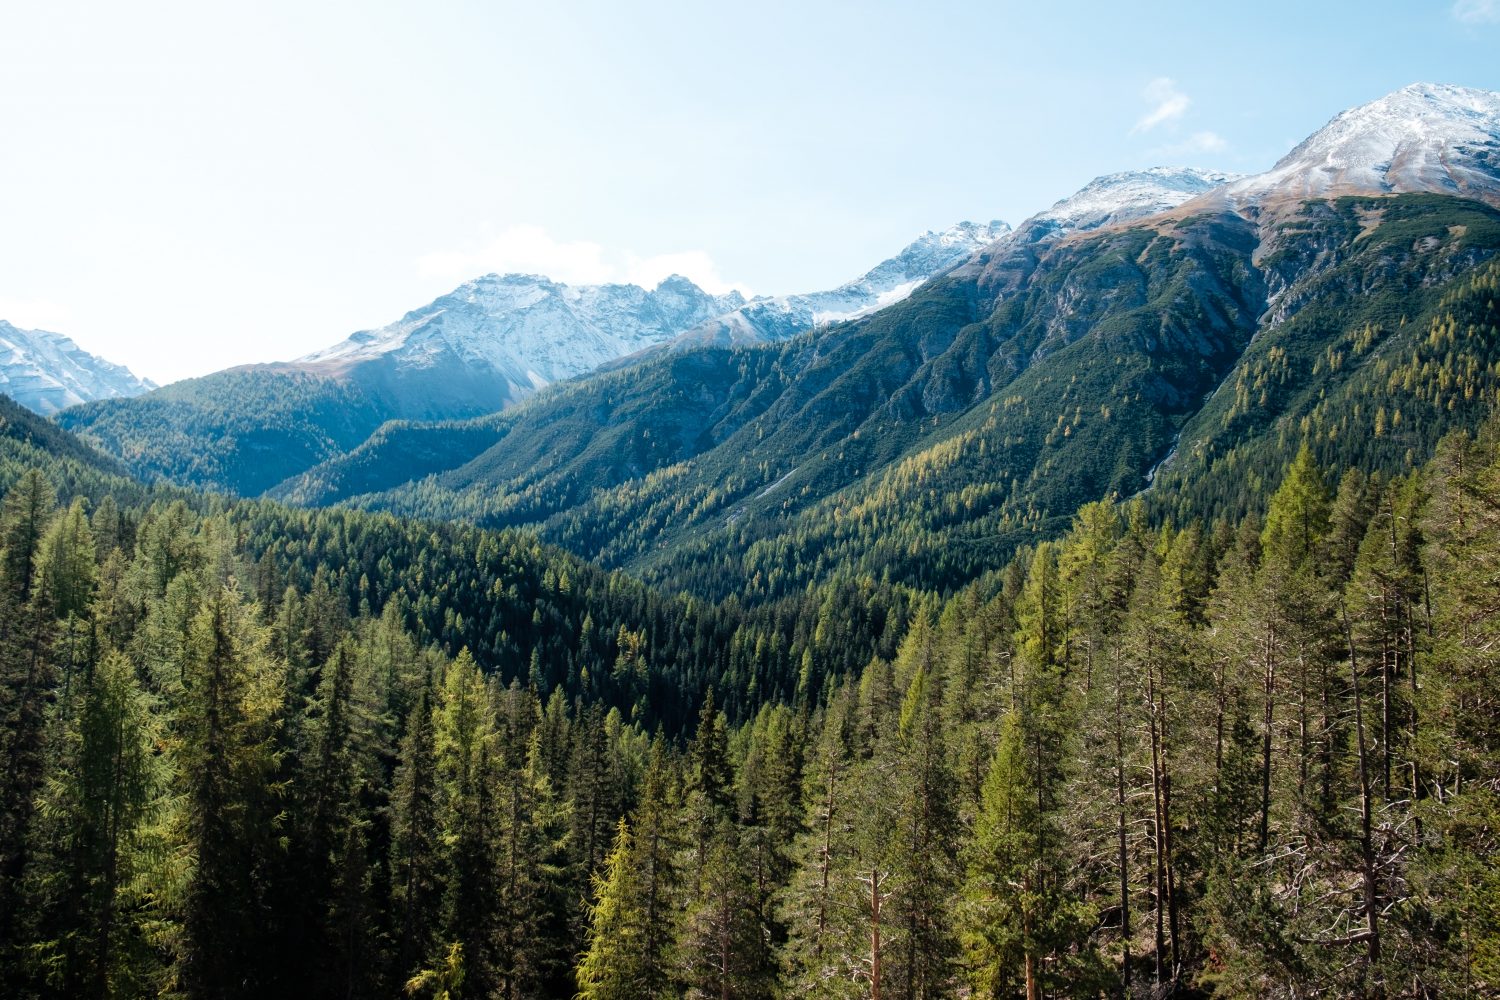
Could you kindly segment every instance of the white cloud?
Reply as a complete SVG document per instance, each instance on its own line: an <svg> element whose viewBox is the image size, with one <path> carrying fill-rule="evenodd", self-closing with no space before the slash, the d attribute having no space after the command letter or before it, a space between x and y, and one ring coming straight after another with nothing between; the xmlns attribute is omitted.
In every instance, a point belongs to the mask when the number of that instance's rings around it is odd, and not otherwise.
<svg viewBox="0 0 1500 1000"><path fill-rule="evenodd" d="M1500 0L1458 0L1452 5L1451 12L1453 17L1462 22L1471 24L1486 23L1500 23Z"/></svg>
<svg viewBox="0 0 1500 1000"><path fill-rule="evenodd" d="M629 255L625 270L626 281L646 287L653 287L663 279L673 274L679 274L689 278L706 291L716 295L736 289L748 295L748 289L741 283L728 281L720 274L717 266L706 252L698 249L682 252L656 255L644 258Z"/></svg>
<svg viewBox="0 0 1500 1000"><path fill-rule="evenodd" d="M1151 110L1139 119L1131 130L1131 134L1148 131L1161 125L1181 118L1190 107L1191 99L1179 89L1173 79L1166 77L1159 77L1147 84L1143 91L1143 96L1151 106Z"/></svg>
<svg viewBox="0 0 1500 1000"><path fill-rule="evenodd" d="M1155 151L1159 155L1168 157L1222 153L1227 151L1229 147L1228 141L1214 131L1203 130L1194 133L1182 141L1164 146Z"/></svg>
<svg viewBox="0 0 1500 1000"><path fill-rule="evenodd" d="M4 320L21 329L41 329L65 334L74 314L68 307L48 300L17 298L0 296L0 320Z"/></svg>
<svg viewBox="0 0 1500 1000"><path fill-rule="evenodd" d="M465 250L430 253L419 259L418 268L424 276L464 281L483 273L536 273L571 284L596 284L614 280L617 270L606 262L604 247L590 241L558 242L540 226L518 225L505 230L482 245Z"/></svg>
<svg viewBox="0 0 1500 1000"><path fill-rule="evenodd" d="M748 295L745 285L725 279L706 250L692 250L644 256L628 251L613 251L591 241L558 241L539 225L515 225L477 246L460 250L429 253L418 259L419 272L425 277L442 279L456 284L484 273L537 273L567 284L633 283L650 288L672 274L681 274L712 294L721 294L735 288Z"/></svg>

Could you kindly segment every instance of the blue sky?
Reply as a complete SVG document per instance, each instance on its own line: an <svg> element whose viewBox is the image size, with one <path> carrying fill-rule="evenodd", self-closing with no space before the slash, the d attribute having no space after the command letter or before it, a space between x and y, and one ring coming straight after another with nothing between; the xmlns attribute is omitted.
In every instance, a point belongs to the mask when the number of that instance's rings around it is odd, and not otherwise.
<svg viewBox="0 0 1500 1000"><path fill-rule="evenodd" d="M1500 90L1500 0L1214 4L1150 2L819 3L435 2L81 3L8 0L0 15L0 318L71 334L82 346L163 382L239 363L292 358L393 318L488 270L540 271L570 281L656 280L675 269L705 284L773 293L826 288L856 275L923 231L966 219L1019 221L1103 173L1166 163L1260 171L1339 111L1420 79Z"/></svg>

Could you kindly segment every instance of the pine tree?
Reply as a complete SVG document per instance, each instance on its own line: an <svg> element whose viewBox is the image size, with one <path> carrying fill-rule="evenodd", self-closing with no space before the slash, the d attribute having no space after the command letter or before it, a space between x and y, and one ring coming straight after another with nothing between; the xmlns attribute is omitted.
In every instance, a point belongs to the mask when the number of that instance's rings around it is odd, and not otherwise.
<svg viewBox="0 0 1500 1000"><path fill-rule="evenodd" d="M33 569L56 506L52 484L37 470L28 470L5 497L0 510L0 761L5 765L0 770L0 941L6 949L15 941L21 886L25 873L35 795L42 779L46 706L57 677L53 646L57 630L48 581Z"/></svg>
<svg viewBox="0 0 1500 1000"><path fill-rule="evenodd" d="M640 991L645 974L641 966L638 915L635 910L638 891L635 874L631 869L634 847L628 823L623 817L619 822L614 844L604 863L603 871L594 878L593 901L589 906L588 944L576 970L579 1000L632 1000L643 995Z"/></svg>
<svg viewBox="0 0 1500 1000"><path fill-rule="evenodd" d="M392 795L391 896L392 921L395 938L395 963L399 975L410 975L431 953L435 946L442 894L440 844L437 823L435 760L432 715L428 695L424 688L407 719L407 727L401 743L400 763L396 771Z"/></svg>
<svg viewBox="0 0 1500 1000"><path fill-rule="evenodd" d="M485 683L472 656L464 649L448 667L436 716L434 744L439 826L444 850L444 892L441 939L463 945L466 990L488 993L495 983L496 873L492 860L497 832L495 793L495 721L491 713Z"/></svg>
<svg viewBox="0 0 1500 1000"><path fill-rule="evenodd" d="M1076 991L1098 976L1083 945L1096 916L1069 886L1068 861L1059 822L1065 718L1061 715L1055 681L1043 675L1029 680L1019 706L1006 716L968 853L960 920L963 945L972 988L980 995L999 997L1022 991L1028 1000L1036 1000L1061 983Z"/></svg>
<svg viewBox="0 0 1500 1000"><path fill-rule="evenodd" d="M155 824L164 816L168 774L166 759L157 752L164 735L147 697L138 687L133 666L119 653L110 653L57 713L46 778L39 797L38 855L28 875L27 905L31 915L31 963L48 971L49 987L62 995L99 998L150 991L160 971L142 929L137 883L153 876L159 853Z"/></svg>
<svg viewBox="0 0 1500 1000"><path fill-rule="evenodd" d="M850 792L856 764L854 749L855 691L847 682L834 690L820 720L818 741L811 754L803 786L807 829L795 846L796 867L781 901L781 912L790 934L781 954L793 995L833 995L824 987L848 981L840 974L849 958L845 948L852 943L847 918L849 912L845 889L852 861L856 803Z"/></svg>
<svg viewBox="0 0 1500 1000"><path fill-rule="evenodd" d="M532 768L532 739L539 712L533 692L516 682L499 697L499 731L497 735L497 833L494 858L497 887L496 942L498 994L507 1000L531 995L542 976L545 961L540 933L547 919L547 865L555 838L545 826L547 817L538 778Z"/></svg>
<svg viewBox="0 0 1500 1000"><path fill-rule="evenodd" d="M690 765L685 801L692 837L691 873L694 878L705 860L710 842L721 823L732 818L731 782L733 777L729 760L725 720L714 704L714 695L711 688L706 695L700 712L697 730L689 751Z"/></svg>
<svg viewBox="0 0 1500 1000"><path fill-rule="evenodd" d="M645 785L633 823L620 819L614 844L601 873L595 879L594 900L589 909L588 947L577 968L578 996L586 1000L654 1000L673 995L676 987L672 958L679 878L674 858L679 849L667 800L664 748L659 743L653 744Z"/></svg>
<svg viewBox="0 0 1500 1000"><path fill-rule="evenodd" d="M757 890L741 855L734 826L725 821L713 837L678 936L677 952L681 978L687 987L685 995L693 1000L755 1000L773 996L774 969L770 961L769 945L761 919Z"/></svg>
<svg viewBox="0 0 1500 1000"><path fill-rule="evenodd" d="M180 908L181 937L177 944L175 979L188 994L232 997L258 994L278 971L265 967L259 945L270 931L255 915L263 894L281 804L269 778L275 773L274 724L283 701L282 673L266 655L266 633L255 624L232 583L213 589L192 621L177 718L181 840L193 857Z"/></svg>
<svg viewBox="0 0 1500 1000"><path fill-rule="evenodd" d="M1432 609L1416 704L1421 723L1415 744L1422 796L1413 808L1423 836L1407 870L1408 886L1390 885L1386 892L1404 904L1391 914L1413 940L1402 967L1386 976L1394 991L1403 980L1440 995L1480 995L1500 984L1500 878L1496 875L1494 830L1500 829L1500 790L1495 779L1500 752L1500 712L1496 711L1495 692L1500 689L1500 615L1497 611L1494 567L1500 557L1500 429L1492 423L1478 439L1459 436L1445 442L1436 459L1430 495L1417 526L1428 541L1423 565L1431 588L1422 605Z"/></svg>
<svg viewBox="0 0 1500 1000"><path fill-rule="evenodd" d="M898 811L892 837L890 866L899 884L892 915L900 930L901 946L893 961L892 996L917 998L944 996L948 991L951 962L957 947L945 910L956 886L958 821L953 796L954 780L948 764L936 703L937 695L924 667L919 665L913 674L902 707L894 750L898 763L895 769Z"/></svg>
<svg viewBox="0 0 1500 1000"><path fill-rule="evenodd" d="M615 826L622 811L622 789L617 763L606 729L606 717L602 706L594 704L584 709L574 729L575 740L568 780L568 792L571 805L572 827L570 842L581 880L585 885L592 886L610 846L611 827Z"/></svg>

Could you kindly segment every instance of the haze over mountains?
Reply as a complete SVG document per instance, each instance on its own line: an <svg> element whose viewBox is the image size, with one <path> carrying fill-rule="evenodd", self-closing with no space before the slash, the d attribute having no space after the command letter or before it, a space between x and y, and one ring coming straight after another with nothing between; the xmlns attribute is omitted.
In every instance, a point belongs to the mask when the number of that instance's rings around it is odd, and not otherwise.
<svg viewBox="0 0 1500 1000"><path fill-rule="evenodd" d="M626 284L573 287L538 275L485 275L382 329L359 332L339 343L291 362L244 366L173 384L124 410L100 403L69 414L69 426L89 426L91 435L106 448L133 453L140 474L178 479L244 494L255 494L359 444L387 420L461 419L492 413L526 398L538 389L678 340L684 348L722 328L733 328L735 342L776 341L814 326L862 315L905 296L933 275L960 262L1010 228L994 221L984 225L965 223L923 236L864 275L832 291L746 302L737 292L713 296L681 276L669 277L650 290ZM158 430L144 439L135 435L143 421Z"/></svg>
<svg viewBox="0 0 1500 1000"><path fill-rule="evenodd" d="M393 411L405 417L456 415L497 410L548 384L587 372L606 362L669 339L699 323L743 306L739 292L713 297L686 278L674 274L650 290L629 284L571 287L542 276L489 274L471 281L382 329L357 333L341 343L291 362L286 368L344 379L380 390L390 398Z"/></svg>

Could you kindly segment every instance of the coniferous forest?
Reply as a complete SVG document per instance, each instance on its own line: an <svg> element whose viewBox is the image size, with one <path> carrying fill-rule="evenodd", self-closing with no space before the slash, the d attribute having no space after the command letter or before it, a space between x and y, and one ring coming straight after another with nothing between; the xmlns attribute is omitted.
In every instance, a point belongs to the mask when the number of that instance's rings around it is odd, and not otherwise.
<svg viewBox="0 0 1500 1000"><path fill-rule="evenodd" d="M1395 4L1332 24L1303 3L1293 48L1277 11L1219 26L1205 7L1146 19L1118 4L1057 18L1032 44L1009 34L1052 11L970 3L962 16L843 10L647 11L640 5L379 5L351 12L196 9L156 29L145 11L48 21L49 4L0 10L0 68L28 86L0 98L0 121L52 134L0 159L0 189L46 207L0 239L0 308L118 327L164 387L58 334L0 320L0 1000L1448 1000L1500 1000L1500 90L1418 82L1338 113L1269 167L1258 159L1325 94L1348 95L1389 73L1391 38L1493 84L1500 0L1449 1L1443 32ZM1122 162L1193 152L1221 163L1110 172L1031 216L931 229L843 284L776 296L745 293L680 233L813 284L810 258L979 192L1033 199L1114 134ZM303 339L329 312L379 310L453 268L479 273L398 319L321 348ZM640 250L485 217L549 203ZM1145 109L1119 101L1121 40L1150 22ZM1155 63L1164 51L1217 84L1199 104ZM788 72L785 47L822 14L828 35ZM719 117L756 89L780 93L781 113ZM1225 35L1254 39L1255 60L1215 58ZM878 79L885 98L861 120L849 103ZM1107 37L1108 54L1079 45L1076 20ZM703 62L676 65L696 29ZM1004 60L968 47L1005 36ZM956 32L924 51L907 36Z"/></svg>
<svg viewBox="0 0 1500 1000"><path fill-rule="evenodd" d="M1321 466L1306 447L1274 479L1262 510L1237 521L1173 522L1168 498L1086 504L1061 536L1024 547L1003 567L947 595L846 578L761 608L665 597L518 535L142 487L12 413L0 521L4 761L0 790L0 965L9 996L668 997L1487 996L1500 987L1500 615L1500 430L1450 434L1427 464L1395 478Z"/></svg>

